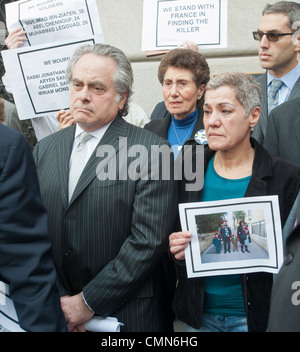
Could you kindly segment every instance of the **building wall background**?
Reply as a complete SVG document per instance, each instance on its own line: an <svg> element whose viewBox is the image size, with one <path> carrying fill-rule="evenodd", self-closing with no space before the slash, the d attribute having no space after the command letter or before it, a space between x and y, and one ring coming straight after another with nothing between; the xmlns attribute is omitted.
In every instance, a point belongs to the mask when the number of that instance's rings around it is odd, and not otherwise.
<svg viewBox="0 0 300 352"><path fill-rule="evenodd" d="M130 60L134 71L135 79L133 101L143 107L148 117L157 103L162 100L162 89L157 77L157 71L161 56L147 58L145 54L141 49L143 13L143 0L97 0L100 19L104 35L105 43L115 46L123 50ZM228 47L223 49L211 50L204 50L201 52L206 58L210 67L212 74L232 71L253 72L263 72L259 64L258 53L258 42L254 41L252 33L258 26L261 19L261 13L266 3L274 3L278 1L271 0L267 1L255 0L248 1L244 0L228 0Z"/></svg>

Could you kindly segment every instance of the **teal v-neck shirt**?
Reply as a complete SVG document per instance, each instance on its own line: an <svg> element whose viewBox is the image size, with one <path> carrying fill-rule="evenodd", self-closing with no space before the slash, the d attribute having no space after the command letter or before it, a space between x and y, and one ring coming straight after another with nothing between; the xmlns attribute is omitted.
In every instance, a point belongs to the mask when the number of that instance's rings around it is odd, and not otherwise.
<svg viewBox="0 0 300 352"><path fill-rule="evenodd" d="M221 276L217 276L207 277L205 280L205 291L204 312L210 314L228 316L244 316L245 314L244 302L241 284L240 275L223 275ZM240 179L225 179L217 174L214 168L214 155L209 162L204 181L204 187L202 193L202 201L212 201L239 198L243 198L247 189L251 176Z"/></svg>

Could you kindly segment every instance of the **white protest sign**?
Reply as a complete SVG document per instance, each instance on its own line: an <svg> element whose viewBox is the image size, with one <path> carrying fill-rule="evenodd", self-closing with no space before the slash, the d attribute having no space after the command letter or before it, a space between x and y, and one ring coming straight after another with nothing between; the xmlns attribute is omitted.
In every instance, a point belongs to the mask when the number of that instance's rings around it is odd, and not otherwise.
<svg viewBox="0 0 300 352"><path fill-rule="evenodd" d="M69 107L69 86L65 79L65 71L70 58L77 47L85 44L104 43L96 0L21 0L6 5L6 20L9 31L21 26L27 32L26 36L28 40L25 45L17 49L1 51L6 72L3 81L7 90L13 94L19 117L21 120L43 116L50 114Z"/></svg>
<svg viewBox="0 0 300 352"><path fill-rule="evenodd" d="M45 45L35 46L34 48L28 47L11 50L2 51L3 60L8 74L4 75L4 83L13 94L18 113L21 120L42 116L59 111L61 109L68 109L70 97L68 83L65 78L65 72L69 60L77 48L85 44L93 44L96 42L94 38L84 40L70 43L56 43L51 46Z"/></svg>
<svg viewBox="0 0 300 352"><path fill-rule="evenodd" d="M4 282L0 281L0 306L6 304L6 284Z"/></svg>
<svg viewBox="0 0 300 352"><path fill-rule="evenodd" d="M76 40L80 37L90 37L94 35L102 36L101 40L103 43L103 34L100 22L96 0L21 0L6 5L6 17L7 27L9 32L16 28L21 27L27 32L26 36L28 40L24 45L30 46L54 42L58 40L63 41Z"/></svg>
<svg viewBox="0 0 300 352"><path fill-rule="evenodd" d="M9 295L9 286L3 282L1 280L0 282L0 327L2 326L3 327L7 330L11 332L24 332L24 331L20 326L18 320L18 318L13 301Z"/></svg>
<svg viewBox="0 0 300 352"><path fill-rule="evenodd" d="M160 50L171 49L181 44L185 41L189 40L194 42L203 49L211 49L225 47L227 46L227 17L228 5L227 0L144 0L144 6L142 46L142 50L146 51L151 50Z"/></svg>

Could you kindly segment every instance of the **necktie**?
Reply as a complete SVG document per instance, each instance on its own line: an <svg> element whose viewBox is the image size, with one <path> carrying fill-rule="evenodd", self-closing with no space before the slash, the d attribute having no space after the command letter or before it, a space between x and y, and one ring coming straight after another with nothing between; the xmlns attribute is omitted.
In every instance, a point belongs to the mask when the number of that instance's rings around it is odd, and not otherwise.
<svg viewBox="0 0 300 352"><path fill-rule="evenodd" d="M279 96L279 90L283 84L283 81L274 79L271 83L271 86L270 91L268 97L268 110L269 114L278 104Z"/></svg>
<svg viewBox="0 0 300 352"><path fill-rule="evenodd" d="M93 136L87 132L82 132L80 136L79 142L75 148L73 150L71 157L71 166L69 172L69 203L71 199L74 191L76 187L77 183L84 168L86 163L87 148L87 144L85 143Z"/></svg>

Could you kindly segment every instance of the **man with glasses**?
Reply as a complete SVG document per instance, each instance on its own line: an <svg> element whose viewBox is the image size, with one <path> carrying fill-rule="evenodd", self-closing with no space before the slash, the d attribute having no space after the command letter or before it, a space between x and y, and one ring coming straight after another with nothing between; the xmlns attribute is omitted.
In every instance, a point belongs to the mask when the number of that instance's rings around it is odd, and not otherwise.
<svg viewBox="0 0 300 352"><path fill-rule="evenodd" d="M274 107L286 101L300 96L300 66L297 59L298 53L300 50L300 35L297 30L300 25L300 5L294 2L280 1L274 4L267 4L262 13L263 15L257 31L253 32L253 36L255 40L259 41L259 56L261 67L267 70L266 73L258 78L262 88L263 94L263 102L260 119L254 130L253 135L260 143L264 145L266 136L268 116Z"/></svg>

